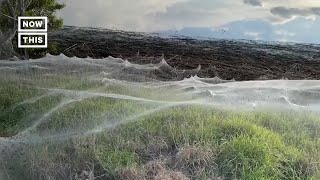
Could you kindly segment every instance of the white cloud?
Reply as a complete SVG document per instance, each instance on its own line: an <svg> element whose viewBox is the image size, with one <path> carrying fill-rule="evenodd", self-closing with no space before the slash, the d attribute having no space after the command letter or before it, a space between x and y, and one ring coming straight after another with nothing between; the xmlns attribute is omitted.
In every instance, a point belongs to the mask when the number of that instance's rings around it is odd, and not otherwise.
<svg viewBox="0 0 320 180"><path fill-rule="evenodd" d="M284 30L277 30L274 32L276 35L288 37L292 37L296 35L297 34Z"/></svg>
<svg viewBox="0 0 320 180"><path fill-rule="evenodd" d="M307 20L313 21L313 22L317 20L317 16L313 15L311 16L306 17Z"/></svg>
<svg viewBox="0 0 320 180"><path fill-rule="evenodd" d="M255 37L255 38L261 35L261 32L244 32L244 35L248 36Z"/></svg>
<svg viewBox="0 0 320 180"><path fill-rule="evenodd" d="M263 4L261 0L243 0L245 4L248 4L254 6L263 6Z"/></svg>
<svg viewBox="0 0 320 180"><path fill-rule="evenodd" d="M119 29L130 30L134 30L141 31L149 29L148 27L154 25L156 22L150 22L149 18L152 14L161 13L165 13L168 7L172 6L178 3L186 2L189 0L147 0L149 1L141 0L134 0L136 1L128 0L84 0L60 0L60 2L64 2L67 6L60 12L57 13L65 20L65 24L71 25L82 26L91 26L100 27L111 28L115 27Z"/></svg>
<svg viewBox="0 0 320 180"><path fill-rule="evenodd" d="M316 19L317 7L320 7L320 0L229 0L227 1L215 0L127 0L61 0L66 2L67 7L59 13L65 19L65 23L69 25L88 26L111 28L116 28L125 30L142 31L154 31L170 29L181 29L185 27L207 27L216 28L221 27L231 22L256 19L269 21L275 24L284 24L294 20L299 17L303 16L309 19Z"/></svg>

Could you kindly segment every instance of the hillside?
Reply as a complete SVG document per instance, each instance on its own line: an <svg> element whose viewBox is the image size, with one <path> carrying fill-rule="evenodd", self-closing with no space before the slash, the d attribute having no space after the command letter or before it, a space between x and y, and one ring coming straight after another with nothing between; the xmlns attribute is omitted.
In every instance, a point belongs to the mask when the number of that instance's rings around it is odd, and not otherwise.
<svg viewBox="0 0 320 180"><path fill-rule="evenodd" d="M297 80L306 79L320 79L320 46L308 44L277 43L250 41L208 40L198 40L185 37L162 37L157 34L134 33L130 32L88 28L66 27L60 31L49 34L49 41L58 43L58 49L57 54L63 53L69 56L85 57L89 56L94 58L109 57L107 56L119 57L127 59L131 62L141 64L160 62L163 57L169 65L178 69L195 69L201 66L201 70L197 73L201 77L213 77L217 76L223 79L248 80L267 79L280 79L285 78Z"/></svg>

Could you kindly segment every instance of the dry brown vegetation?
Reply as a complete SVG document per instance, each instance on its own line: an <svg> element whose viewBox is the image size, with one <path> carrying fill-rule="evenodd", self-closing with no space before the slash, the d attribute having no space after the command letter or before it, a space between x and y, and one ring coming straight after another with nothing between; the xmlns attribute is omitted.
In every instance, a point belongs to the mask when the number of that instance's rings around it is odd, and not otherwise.
<svg viewBox="0 0 320 180"><path fill-rule="evenodd" d="M173 68L188 70L195 69L201 66L200 70L197 74L203 77L213 77L217 76L223 79L248 80L253 80L280 79L284 78L293 79L320 79L320 57L319 55L320 47L316 45L302 44L294 44L266 43L250 41L245 42L241 41L215 40L211 41L207 40L197 40L183 37L175 38L162 38L155 35L117 31L93 29L85 29L70 27L65 27L62 31L53 33L49 37L50 43L56 43L59 47L55 53L63 53L70 56L101 58L110 56L124 58L134 63L138 63L142 64L159 62L163 57Z"/></svg>

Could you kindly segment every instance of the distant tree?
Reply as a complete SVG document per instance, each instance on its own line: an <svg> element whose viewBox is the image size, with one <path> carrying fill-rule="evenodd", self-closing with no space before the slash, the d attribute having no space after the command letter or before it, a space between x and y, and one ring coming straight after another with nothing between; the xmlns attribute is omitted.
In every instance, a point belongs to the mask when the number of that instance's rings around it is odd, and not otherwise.
<svg viewBox="0 0 320 180"><path fill-rule="evenodd" d="M12 42L17 33L18 25L18 16L48 16L48 29L53 30L60 29L63 25L63 20L55 16L55 12L65 7L65 4L58 3L57 0L1 0L4 1L0 5L0 31L7 33L6 42L10 41ZM24 55L26 56L28 55L27 50L24 50Z"/></svg>

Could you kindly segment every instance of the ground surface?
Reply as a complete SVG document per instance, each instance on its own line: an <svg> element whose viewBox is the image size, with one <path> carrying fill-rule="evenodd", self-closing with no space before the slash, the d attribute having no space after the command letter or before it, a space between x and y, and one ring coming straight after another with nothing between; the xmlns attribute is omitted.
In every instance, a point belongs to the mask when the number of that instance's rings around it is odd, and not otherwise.
<svg viewBox="0 0 320 180"><path fill-rule="evenodd" d="M169 65L181 69L194 69L201 65L201 69L198 74L202 77L211 77L218 76L223 79L249 80L264 79L279 79L283 78L294 79L320 79L320 47L317 45L269 43L249 41L201 40L203 41L180 37L176 38L162 38L156 35L151 35L140 33L133 33L127 32L85 28L65 27L63 30L55 33L50 33L49 38L49 42L57 42L60 47L57 54L63 53L69 56L87 57L88 56L96 58L109 56L126 58L131 62L143 64L147 63L160 61L163 56L166 59Z"/></svg>
<svg viewBox="0 0 320 180"><path fill-rule="evenodd" d="M248 179L320 179L320 121L319 117L320 93L320 81L288 81L284 80L272 81L234 82L213 78L200 78L196 76L179 81L159 81L157 77L168 77L174 73L180 78L185 72L174 69L163 61L158 64L139 65L111 57L103 59L77 58L69 58L63 55L57 56L48 56L42 59L26 61L0 61L0 177L5 180L17 179L52 180L118 179L125 180L166 180L211 179L215 180Z"/></svg>
<svg viewBox="0 0 320 180"><path fill-rule="evenodd" d="M67 55L90 56L97 58L107 56L124 57L124 59L110 57L101 59L81 58L69 58L63 55L55 56L48 55L41 59L26 61L0 61L0 179L28 179L43 180L126 179L166 180L211 179L215 180L248 179L320 179L320 94L320 81L312 80L289 81L285 80L236 82L217 78L202 78L218 76L225 79L248 80L260 78L271 79L286 77L292 79L318 79L319 61L318 47L309 45L270 45L252 42L212 41L201 41L186 39L164 39L154 36L102 30L66 28L56 34L51 34L49 40L60 43L60 51Z"/></svg>

